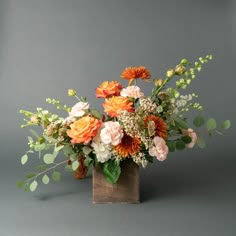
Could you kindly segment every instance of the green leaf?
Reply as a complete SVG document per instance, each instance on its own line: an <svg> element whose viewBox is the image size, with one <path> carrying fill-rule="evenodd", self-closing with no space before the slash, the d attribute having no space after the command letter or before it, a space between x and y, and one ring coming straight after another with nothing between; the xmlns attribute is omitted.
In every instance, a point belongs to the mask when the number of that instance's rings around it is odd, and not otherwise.
<svg viewBox="0 0 236 236"><path fill-rule="evenodd" d="M181 140L177 140L176 143L176 149L181 150L185 149L185 142Z"/></svg>
<svg viewBox="0 0 236 236"><path fill-rule="evenodd" d="M16 183L17 188L22 188L24 185L24 181L21 180Z"/></svg>
<svg viewBox="0 0 236 236"><path fill-rule="evenodd" d="M79 166L79 164L78 160L77 160L73 162L72 165L72 170L75 171L76 171Z"/></svg>
<svg viewBox="0 0 236 236"><path fill-rule="evenodd" d="M94 162L92 158L88 157L86 157L86 159L84 161L84 165L88 167L90 167L93 163Z"/></svg>
<svg viewBox="0 0 236 236"><path fill-rule="evenodd" d="M90 112L94 117L100 120L102 119L102 115L98 110L92 109L91 108Z"/></svg>
<svg viewBox="0 0 236 236"><path fill-rule="evenodd" d="M174 118L175 123L180 127L184 129L188 129L189 127L188 123L183 119L179 117L175 117L177 118Z"/></svg>
<svg viewBox="0 0 236 236"><path fill-rule="evenodd" d="M54 148L55 153L56 152L58 152L65 147L63 146L65 145L61 145Z"/></svg>
<svg viewBox="0 0 236 236"><path fill-rule="evenodd" d="M204 117L200 116L196 116L193 121L193 123L196 127L200 127L204 125L205 121Z"/></svg>
<svg viewBox="0 0 236 236"><path fill-rule="evenodd" d="M186 135L187 136L184 136L180 139L186 144L187 144L191 143L192 139L190 136Z"/></svg>
<svg viewBox="0 0 236 236"><path fill-rule="evenodd" d="M52 164L53 163L55 158L53 154L45 154L43 158L43 159L46 165L47 164Z"/></svg>
<svg viewBox="0 0 236 236"><path fill-rule="evenodd" d="M46 165L40 165L36 166L36 169L39 171L43 171L47 169L49 167Z"/></svg>
<svg viewBox="0 0 236 236"><path fill-rule="evenodd" d="M30 192L30 185L29 184L25 184L24 189L26 192Z"/></svg>
<svg viewBox="0 0 236 236"><path fill-rule="evenodd" d="M30 143L33 142L33 138L29 136L28 135L28 140Z"/></svg>
<svg viewBox="0 0 236 236"><path fill-rule="evenodd" d="M22 156L21 159L21 163L22 165L26 164L26 163L28 160L28 155L26 154Z"/></svg>
<svg viewBox="0 0 236 236"><path fill-rule="evenodd" d="M197 141L197 145L201 148L202 148L202 149L206 147L206 145L205 141L202 137L198 137Z"/></svg>
<svg viewBox="0 0 236 236"><path fill-rule="evenodd" d="M36 176L36 174L34 173L30 173L26 175L26 179L30 179Z"/></svg>
<svg viewBox="0 0 236 236"><path fill-rule="evenodd" d="M170 152L174 152L176 148L176 144L175 141L167 141L166 143L168 147L169 151Z"/></svg>
<svg viewBox="0 0 236 236"><path fill-rule="evenodd" d="M28 130L32 133L31 134L37 138L39 138L39 136L37 132L34 130L32 129Z"/></svg>
<svg viewBox="0 0 236 236"><path fill-rule="evenodd" d="M48 184L50 181L49 177L47 177L49 176L45 174L42 178L42 182L45 184Z"/></svg>
<svg viewBox="0 0 236 236"><path fill-rule="evenodd" d="M102 167L103 174L106 180L111 183L114 184L118 181L121 171L121 169L119 163L118 163L114 160L110 160L106 162L105 162Z"/></svg>
<svg viewBox="0 0 236 236"><path fill-rule="evenodd" d="M31 192L34 192L36 189L38 185L37 181L35 179L30 185L29 187Z"/></svg>
<svg viewBox="0 0 236 236"><path fill-rule="evenodd" d="M208 120L206 126L207 124L207 129L208 131L213 130L217 127L216 120L213 118L212 118Z"/></svg>
<svg viewBox="0 0 236 236"><path fill-rule="evenodd" d="M225 130L230 128L231 126L231 121L229 120L225 120L221 125L222 128L225 129Z"/></svg>
<svg viewBox="0 0 236 236"><path fill-rule="evenodd" d="M59 181L61 178L61 173L57 171L53 171L52 176L51 176L54 181Z"/></svg>
<svg viewBox="0 0 236 236"><path fill-rule="evenodd" d="M71 165L66 165L65 168L65 170L69 172L73 172L72 167Z"/></svg>
<svg viewBox="0 0 236 236"><path fill-rule="evenodd" d="M37 152L41 151L45 149L46 149L46 144L45 143L39 144L41 143L34 145L34 150Z"/></svg>

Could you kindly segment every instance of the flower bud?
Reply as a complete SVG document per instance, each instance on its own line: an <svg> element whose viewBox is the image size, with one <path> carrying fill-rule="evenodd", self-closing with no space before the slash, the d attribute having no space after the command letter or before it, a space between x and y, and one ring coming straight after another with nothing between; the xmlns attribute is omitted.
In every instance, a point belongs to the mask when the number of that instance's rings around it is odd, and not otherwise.
<svg viewBox="0 0 236 236"><path fill-rule="evenodd" d="M177 75L181 75L185 73L186 69L185 66L181 65L177 65L175 68L175 72Z"/></svg>
<svg viewBox="0 0 236 236"><path fill-rule="evenodd" d="M76 91L73 89L68 89L68 96L75 96L76 95Z"/></svg>
<svg viewBox="0 0 236 236"><path fill-rule="evenodd" d="M38 124L39 123L39 119L38 115L34 115L30 117L30 122L33 124Z"/></svg>
<svg viewBox="0 0 236 236"><path fill-rule="evenodd" d="M154 82L155 86L161 86L163 82L163 79L155 79Z"/></svg>
<svg viewBox="0 0 236 236"><path fill-rule="evenodd" d="M182 59L181 62L182 65L186 65L188 63L187 59Z"/></svg>
<svg viewBox="0 0 236 236"><path fill-rule="evenodd" d="M174 69L170 69L166 72L166 76L169 78L173 77L175 74L175 70Z"/></svg>

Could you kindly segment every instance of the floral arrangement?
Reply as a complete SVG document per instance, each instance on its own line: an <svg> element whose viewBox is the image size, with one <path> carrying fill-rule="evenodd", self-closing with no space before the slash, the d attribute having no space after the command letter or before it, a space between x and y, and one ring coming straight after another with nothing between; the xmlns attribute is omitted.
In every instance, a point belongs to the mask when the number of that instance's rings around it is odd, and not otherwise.
<svg viewBox="0 0 236 236"><path fill-rule="evenodd" d="M198 61L193 64L184 59L177 65L167 71L164 79L152 79L150 71L144 67L128 67L121 74L121 78L128 81L128 86L124 86L118 81L104 81L96 90L96 97L104 99L103 108L103 113L91 108L85 97L78 96L77 92L73 89L68 89L68 95L77 99L77 103L72 107L62 105L60 101L48 98L45 102L55 105L57 109L63 109L67 115L63 117L38 107L34 112L23 110L19 111L25 116L22 127L35 126L41 127L39 135L35 130L30 130L32 135L28 137L28 143L29 149L21 158L22 165L26 164L30 155L37 153L43 164L37 166L35 172L27 174L24 180L20 180L16 185L28 191L35 191L40 180L46 185L52 180L56 181L61 179L61 165L68 171L73 171L76 178L80 179L86 176L88 169L96 165L101 165L103 174L107 181L113 184L117 182L121 172L120 163L125 160L131 159L139 165L145 167L155 159L162 162L167 158L168 152L194 147L196 142L200 148L206 147L203 137L195 130L202 126L206 128L208 135L215 133L221 134L214 118L206 120L203 116L198 115L194 118L192 123L196 128L191 128L190 122L185 115L191 108L201 112L204 106L194 101L198 96L194 93L181 95L180 91L186 89L196 76L196 72L201 71L203 65L213 58L210 54L204 58L200 57ZM150 95L145 95L139 86L140 80L147 82L152 82L152 91ZM230 121L225 119L220 128L227 130L230 126ZM60 157L59 153L64 153Z"/></svg>

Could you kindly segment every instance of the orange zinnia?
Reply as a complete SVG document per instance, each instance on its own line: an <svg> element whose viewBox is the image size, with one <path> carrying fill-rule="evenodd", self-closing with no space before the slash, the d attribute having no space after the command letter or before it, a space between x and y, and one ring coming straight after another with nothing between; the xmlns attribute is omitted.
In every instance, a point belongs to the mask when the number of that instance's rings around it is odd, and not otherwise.
<svg viewBox="0 0 236 236"><path fill-rule="evenodd" d="M116 153L120 155L124 158L131 157L140 151L141 145L141 140L138 138L129 136L125 132L124 135L121 141L121 143L116 146L114 146L114 151L115 149Z"/></svg>
<svg viewBox="0 0 236 236"><path fill-rule="evenodd" d="M91 141L92 137L96 136L97 133L102 123L102 121L90 116L85 116L71 124L70 127L72 129L67 130L67 134L71 139L72 137L71 142L74 143L88 143Z"/></svg>
<svg viewBox="0 0 236 236"><path fill-rule="evenodd" d="M105 103L103 103L104 111L111 117L117 117L119 111L125 110L129 112L133 112L134 111L133 102L132 102L127 98L119 96L113 96L113 97L106 99L105 98Z"/></svg>
<svg viewBox="0 0 236 236"><path fill-rule="evenodd" d="M112 82L105 81L99 86L101 87L96 88L96 97L99 98L106 98L113 95L118 96L120 95L120 90L124 87L121 84L116 81L110 81Z"/></svg>
<svg viewBox="0 0 236 236"><path fill-rule="evenodd" d="M149 121L153 121L155 124L155 136L158 136L164 139L168 138L167 137L167 127L165 121L161 118L157 116L153 115L149 115L145 117L144 122L144 123L146 127Z"/></svg>
<svg viewBox="0 0 236 236"><path fill-rule="evenodd" d="M144 80L146 80L150 79L151 75L149 71L143 66L139 66L141 67L129 67L124 70L121 75L121 79L122 78L129 80L129 85L136 79L140 78Z"/></svg>

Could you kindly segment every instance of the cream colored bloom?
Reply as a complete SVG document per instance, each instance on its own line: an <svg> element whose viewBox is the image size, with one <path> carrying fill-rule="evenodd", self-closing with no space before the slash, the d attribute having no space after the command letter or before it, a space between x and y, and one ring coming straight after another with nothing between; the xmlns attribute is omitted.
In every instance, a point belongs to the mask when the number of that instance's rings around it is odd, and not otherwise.
<svg viewBox="0 0 236 236"><path fill-rule="evenodd" d="M72 117L80 117L84 115L85 114L85 110L89 109L89 104L85 102L78 102L78 103L74 105L69 113L69 116Z"/></svg>
<svg viewBox="0 0 236 236"><path fill-rule="evenodd" d="M168 146L166 144L165 140L163 138L156 136L155 138L154 136L153 143L154 141L154 146L150 147L149 150L149 155L154 157L155 156L159 161L163 161L167 158L168 150Z"/></svg>
<svg viewBox="0 0 236 236"><path fill-rule="evenodd" d="M197 135L195 131L194 133L194 130L190 128L189 129L184 131L184 134L188 135L192 140L189 144L186 144L186 147L189 148L193 148L195 145L197 141Z"/></svg>
<svg viewBox="0 0 236 236"><path fill-rule="evenodd" d="M135 98L140 98L144 96L144 94L138 86L129 86L127 87L122 89L120 93L121 96L124 97L131 97L137 99Z"/></svg>

